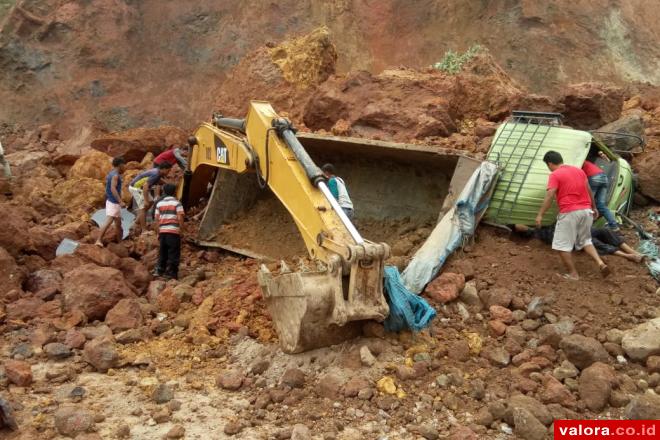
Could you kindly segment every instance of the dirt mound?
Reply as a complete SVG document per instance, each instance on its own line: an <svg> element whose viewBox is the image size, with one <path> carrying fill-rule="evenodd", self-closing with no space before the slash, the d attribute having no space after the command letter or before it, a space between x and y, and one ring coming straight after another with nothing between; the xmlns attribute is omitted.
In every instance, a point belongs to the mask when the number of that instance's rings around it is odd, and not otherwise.
<svg viewBox="0 0 660 440"><path fill-rule="evenodd" d="M63 181L53 188L51 197L54 202L63 207L73 212L86 213L89 215L102 206L105 199L105 185L102 181L90 178L84 177L82 178L75 178Z"/></svg>
<svg viewBox="0 0 660 440"><path fill-rule="evenodd" d="M283 259L295 264L299 258L307 259L308 252L302 237L291 216L283 205L273 195L260 199L253 205L220 227L214 238L217 242L248 250L276 261ZM424 220L412 218L396 219L381 219L356 217L354 224L364 238L374 242L387 242L393 246L393 255L397 257L407 257L425 239L430 231L429 226Z"/></svg>
<svg viewBox="0 0 660 440"><path fill-rule="evenodd" d="M299 121L303 106L312 90L334 73L337 53L326 28L321 28L307 35L287 41L275 47L264 46L252 52L241 60L222 83L216 95L215 108L228 116L241 117L245 115L249 101L256 99L269 101L279 112L287 113L290 118Z"/></svg>
<svg viewBox="0 0 660 440"><path fill-rule="evenodd" d="M327 28L323 27L318 29L307 35L286 41L271 49L270 52L273 62L278 65L284 78L294 86L302 89L321 83L334 73L337 59L336 49L330 38L330 34Z"/></svg>
<svg viewBox="0 0 660 440"><path fill-rule="evenodd" d="M500 120L523 99L527 92L501 69L489 53L480 53L467 63L461 72L455 75L431 68L422 70L404 69L387 70L377 75L366 72L360 72L336 76L325 82L310 98L305 109L304 120L307 127L316 130L328 130L339 134L378 139L404 141L436 137L447 137L461 130L464 120L483 118L489 120Z"/></svg>
<svg viewBox="0 0 660 440"><path fill-rule="evenodd" d="M565 122L572 127L585 130L598 128L617 120L621 114L624 100L624 96L623 89L614 86L597 83L583 83L571 85L563 92L560 102L562 106L561 110L565 117Z"/></svg>
<svg viewBox="0 0 660 440"><path fill-rule="evenodd" d="M186 144L188 136L185 131L177 127L171 126L162 126L154 128L141 128L133 129L102 136L92 141L91 146L94 149L103 152L112 157L123 156L126 161L135 161L140 162L148 152L154 155L154 156L173 146L180 146Z"/></svg>
<svg viewBox="0 0 660 440"><path fill-rule="evenodd" d="M609 9L589 2L560 1L552 5L539 5L527 0L513 3L481 4L444 0L431 4L404 4L391 0L377 4L310 0L278 2L276 6L254 0L228 4L205 1L192 8L182 2L164 7L156 0L134 3L106 0L78 3L58 0L23 1L18 8L1 8L0 53L0 97L5 104L0 111L0 119L29 127L49 123L58 128L64 140L78 136L83 125L96 133L172 123L189 128L208 116L213 105L229 114L241 115L242 106L225 108L215 89L238 63L255 59L245 55L265 44L308 33L321 26L328 26L336 46L338 71L366 70L376 74L391 67L403 65L421 68L440 61L448 50L463 51L476 42L490 50L497 62L511 72L513 77L536 92L547 94L549 88L558 90L567 83L600 80L619 84L635 81L658 83L660 79L655 61L660 54L660 38L654 31L659 15L652 2L614 2ZM263 50L266 60L272 51ZM225 85L241 83L235 79Z"/></svg>

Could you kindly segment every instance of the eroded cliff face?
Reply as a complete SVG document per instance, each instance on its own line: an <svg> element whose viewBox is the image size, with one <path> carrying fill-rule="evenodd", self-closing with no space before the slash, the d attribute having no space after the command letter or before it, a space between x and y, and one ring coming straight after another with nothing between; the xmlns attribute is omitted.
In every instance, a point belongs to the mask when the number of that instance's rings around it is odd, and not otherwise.
<svg viewBox="0 0 660 440"><path fill-rule="evenodd" d="M287 37L305 34L323 25L327 26L337 52L336 70L340 73L364 69L376 74L387 68L400 66L423 67L439 60L447 50L463 50L476 43L488 48L494 59L516 80L533 92L551 94L567 83L600 80L622 85L634 82L660 83L660 14L649 0L564 0L552 2L513 0L499 2L450 0L402 1L346 0L330 1L306 0L267 2L254 0L223 2L203 0L192 3L173 0L94 0L82 1L42 0L0 1L2 28L0 35L0 122L25 126L54 123L64 138L83 136L82 130L96 132L172 123L190 128L217 106L217 96L227 74L251 51L263 45L274 46Z"/></svg>

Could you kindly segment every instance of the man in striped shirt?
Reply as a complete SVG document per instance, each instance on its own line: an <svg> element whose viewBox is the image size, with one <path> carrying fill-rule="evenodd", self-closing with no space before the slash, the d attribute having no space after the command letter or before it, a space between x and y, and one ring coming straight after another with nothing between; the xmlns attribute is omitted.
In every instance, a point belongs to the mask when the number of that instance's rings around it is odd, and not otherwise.
<svg viewBox="0 0 660 440"><path fill-rule="evenodd" d="M164 197L155 205L155 218L158 229L159 241L159 256L158 263L154 271L154 275L177 279L180 260L181 238L181 227L184 221L184 208L175 196L176 188L175 184L167 184L163 186Z"/></svg>

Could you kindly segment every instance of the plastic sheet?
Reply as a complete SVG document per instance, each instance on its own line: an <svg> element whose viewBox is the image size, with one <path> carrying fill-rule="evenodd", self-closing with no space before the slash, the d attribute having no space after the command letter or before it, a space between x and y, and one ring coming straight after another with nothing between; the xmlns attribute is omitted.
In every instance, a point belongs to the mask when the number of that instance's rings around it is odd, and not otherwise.
<svg viewBox="0 0 660 440"><path fill-rule="evenodd" d="M444 216L436 226L426 241L415 254L402 275L403 283L410 292L419 294L425 287L439 272L448 257L468 238L474 234L478 221L488 206L493 187L497 180L498 170L497 166L491 162L484 162L475 171L461 192L455 204Z"/></svg>
<svg viewBox="0 0 660 440"><path fill-rule="evenodd" d="M121 209L121 221L122 225L123 239L125 239L129 236L130 230L132 226L135 221L136 217L133 213L126 209ZM104 224L106 218L105 211L106 210L102 209L97 211L92 215L91 220L99 227Z"/></svg>

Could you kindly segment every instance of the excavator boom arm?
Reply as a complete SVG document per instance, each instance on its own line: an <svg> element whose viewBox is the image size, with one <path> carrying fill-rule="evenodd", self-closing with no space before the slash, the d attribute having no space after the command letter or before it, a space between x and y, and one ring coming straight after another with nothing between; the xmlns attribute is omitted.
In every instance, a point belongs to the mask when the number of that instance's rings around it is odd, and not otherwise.
<svg viewBox="0 0 660 440"><path fill-rule="evenodd" d="M279 117L267 102L252 101L245 120L214 117L213 124L203 123L195 133L196 144L191 152L189 185L183 192L188 195L199 192L203 182L208 183L211 171L220 168L241 174L253 173L263 188L268 187L289 212L302 236L310 256L326 265L324 270L315 272L272 274L262 267L260 282L283 346L288 351L301 351L312 346L324 345L343 338L341 328L350 322L368 319L383 320L387 315L389 309L382 293L383 262L389 255L389 246L365 241L337 203L327 187L325 177L296 138L294 129L287 120ZM214 206L212 197L205 215L213 215L213 211L224 207ZM224 191L217 181L213 191Z"/></svg>

